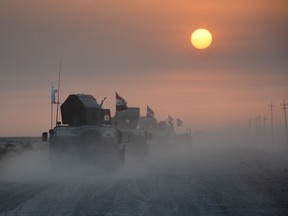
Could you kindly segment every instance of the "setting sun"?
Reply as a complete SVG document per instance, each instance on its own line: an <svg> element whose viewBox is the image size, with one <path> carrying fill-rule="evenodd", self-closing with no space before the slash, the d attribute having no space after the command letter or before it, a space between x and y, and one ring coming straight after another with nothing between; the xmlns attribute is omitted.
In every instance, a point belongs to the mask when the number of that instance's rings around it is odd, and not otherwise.
<svg viewBox="0 0 288 216"><path fill-rule="evenodd" d="M203 49L207 48L211 45L212 41L212 36L210 32L208 30L204 29L198 29L194 31L191 36L191 42L194 47L198 49Z"/></svg>

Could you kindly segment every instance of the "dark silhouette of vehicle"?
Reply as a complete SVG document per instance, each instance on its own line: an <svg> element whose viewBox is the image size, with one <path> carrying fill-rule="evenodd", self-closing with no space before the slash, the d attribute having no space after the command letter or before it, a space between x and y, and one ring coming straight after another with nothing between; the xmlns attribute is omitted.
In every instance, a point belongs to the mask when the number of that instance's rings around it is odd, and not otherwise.
<svg viewBox="0 0 288 216"><path fill-rule="evenodd" d="M149 145L148 141L149 139L149 135L147 131L142 128L139 128L138 123L140 116L140 108L138 107L128 107L127 109L120 111L116 111L113 121L114 126L123 132L128 133L129 135L130 140L128 144L126 146L126 153L139 159L143 159L149 155Z"/></svg>
<svg viewBox="0 0 288 216"><path fill-rule="evenodd" d="M71 94L61 106L62 124L57 122L57 126L49 132L49 146L51 157L51 159L57 161L56 166L60 166L66 163L71 163L71 161L89 163L104 168L114 168L123 165L125 160L125 146L129 139L129 135L116 129L116 128L111 125L111 118L110 109L102 109L103 100L100 106L92 95L80 94ZM46 134L43 132L45 138ZM69 160L66 160L68 156Z"/></svg>
<svg viewBox="0 0 288 216"><path fill-rule="evenodd" d="M165 121L160 121L158 122L154 117L150 117L144 116L146 117L141 117L139 123L139 127L147 131L148 131L149 134L151 138L151 143L153 143L153 145L159 144L170 145L171 141L172 143L175 135L174 128Z"/></svg>

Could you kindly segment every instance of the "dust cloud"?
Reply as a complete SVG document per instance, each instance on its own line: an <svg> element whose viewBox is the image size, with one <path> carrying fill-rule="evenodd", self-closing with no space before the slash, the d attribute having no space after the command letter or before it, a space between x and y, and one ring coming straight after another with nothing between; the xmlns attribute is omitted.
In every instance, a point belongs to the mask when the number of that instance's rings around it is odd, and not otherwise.
<svg viewBox="0 0 288 216"><path fill-rule="evenodd" d="M126 155L125 164L118 169L110 170L101 169L87 163L83 163L78 160L67 159L61 155L61 162L56 165L50 156L48 147L27 150L16 154L8 155L0 160L0 215L120 215L215 215L263 215L287 215L288 211L288 167L287 150L282 146L277 148L275 142L273 147L269 142L262 143L262 138L252 137L246 133L241 135L238 131L234 133L230 131L199 133L193 137L193 143L180 142L176 140L170 142L150 141L150 154L145 158L136 158L131 155Z"/></svg>
<svg viewBox="0 0 288 216"><path fill-rule="evenodd" d="M32 151L27 151L14 153L8 155L0 161L0 181L19 181L17 182L25 181L34 180L32 181L48 180L52 175L51 170L49 166L49 152L46 150L36 151L30 150Z"/></svg>
<svg viewBox="0 0 288 216"><path fill-rule="evenodd" d="M288 161L286 158L287 151L283 145L271 144L269 139L257 138L248 133L230 130L230 131L207 132L193 136L193 143L181 143L176 141L162 143L158 141L151 141L149 155L143 159L136 158L130 155L126 155L124 167L113 170L107 170L93 166L94 165L69 158L66 162L65 156L60 155L61 159L56 166L50 154L48 147L28 150L9 155L0 161L0 181L14 181L18 182L27 181L41 181L45 182L58 181L69 179L79 179L90 181L102 179L122 179L145 178L152 175L168 175L177 173L182 176L188 176L197 173L205 173L209 175L229 174L234 173L240 174L268 172L281 172L286 175L288 171Z"/></svg>

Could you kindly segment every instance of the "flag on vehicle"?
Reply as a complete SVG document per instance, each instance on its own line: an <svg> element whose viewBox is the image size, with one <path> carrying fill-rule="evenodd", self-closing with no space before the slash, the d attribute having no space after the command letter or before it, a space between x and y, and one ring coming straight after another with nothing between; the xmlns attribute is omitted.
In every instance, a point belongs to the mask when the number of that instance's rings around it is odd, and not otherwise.
<svg viewBox="0 0 288 216"><path fill-rule="evenodd" d="M147 117L154 117L154 112L147 104Z"/></svg>
<svg viewBox="0 0 288 216"><path fill-rule="evenodd" d="M124 98L122 98L116 91L116 111L122 111L127 109L127 103Z"/></svg>
<svg viewBox="0 0 288 216"><path fill-rule="evenodd" d="M53 84L52 82L51 93L51 102L52 104L56 104L57 102L56 101L56 97L57 89L55 89Z"/></svg>
<svg viewBox="0 0 288 216"><path fill-rule="evenodd" d="M182 120L178 119L177 120L177 126L180 127L182 126L183 122Z"/></svg>
<svg viewBox="0 0 288 216"><path fill-rule="evenodd" d="M168 119L168 123L172 128L173 126L173 124L174 120L169 114Z"/></svg>

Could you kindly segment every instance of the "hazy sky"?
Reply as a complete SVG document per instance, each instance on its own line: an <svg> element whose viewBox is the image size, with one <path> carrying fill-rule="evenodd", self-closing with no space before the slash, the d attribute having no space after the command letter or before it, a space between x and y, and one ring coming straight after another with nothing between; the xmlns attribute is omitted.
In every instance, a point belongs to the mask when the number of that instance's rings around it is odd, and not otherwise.
<svg viewBox="0 0 288 216"><path fill-rule="evenodd" d="M279 105L282 99L288 99L288 0L203 0L199 1L189 0L148 0L144 1L130 0L121 1L111 0L100 1L92 0L0 0L0 108L0 136L39 135L50 127L50 101L51 81L57 85L60 58L62 62L62 86L60 98L62 102L72 93L86 93L94 95L99 101L106 96L105 108L110 108L113 115L115 111L115 90L127 100L129 106L140 106L142 115L146 114L146 104L153 109L158 120L164 120L169 114L184 121L185 127L190 126L193 130L238 125L245 127L248 119L260 114L269 116L268 103L272 100L276 104L275 113L276 119L282 125L283 112ZM211 31L213 38L212 46L204 50L197 50L190 44L190 35L196 28L206 28Z"/></svg>

